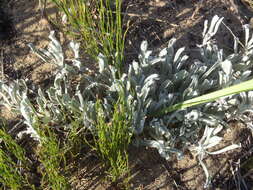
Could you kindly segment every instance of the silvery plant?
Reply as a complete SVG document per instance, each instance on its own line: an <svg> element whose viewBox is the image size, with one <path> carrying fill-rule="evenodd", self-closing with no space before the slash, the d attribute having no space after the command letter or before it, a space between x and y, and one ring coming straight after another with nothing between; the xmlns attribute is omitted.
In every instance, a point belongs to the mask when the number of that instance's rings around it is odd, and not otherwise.
<svg viewBox="0 0 253 190"><path fill-rule="evenodd" d="M103 105L105 117L110 118L113 112L113 104L117 101L119 94L123 94L128 106L131 111L132 125L130 130L134 133L134 144L156 148L162 157L169 159L175 154L180 160L184 155L185 150L190 150L198 159L205 172L207 178L206 186L211 183L207 168L203 160L207 155L218 154L240 147L233 144L220 150L210 152L208 148L214 148L223 139L217 135L227 124L229 120L236 119L241 121L252 128L252 124L249 119L247 114L252 112L253 92L246 92L221 98L209 103L178 110L165 114L157 114L162 109L195 97L236 84L250 79L253 56L253 39L249 32L249 27L245 25L245 41L244 46L234 35L234 48L232 54L226 55L214 39L219 27L223 22L223 18L214 16L210 24L205 20L202 43L197 46L201 58L190 62L183 46L175 51L174 46L176 42L174 38L169 41L168 46L155 55L149 50L147 41L142 42L138 61L133 61L119 79L117 69L110 64L105 56L99 53L98 58L99 70L92 76L79 59L79 44L71 42L70 47L74 53L72 64L66 63L61 45L54 36L54 32L50 33L51 42L46 50L37 49L30 44L32 50L45 61L58 66L53 85L44 91L40 87L36 93L36 105L28 97L29 90L24 80L17 80L10 84L0 80L0 103L23 116L24 122L27 126L26 130L19 133L30 134L35 140L39 141L40 137L36 131L35 125L38 120L44 124L53 123L55 127L63 126L67 129L71 127L67 118L79 120L87 130L93 131L96 127L97 114L96 109L96 102L99 98ZM77 85L73 86L73 78Z"/></svg>

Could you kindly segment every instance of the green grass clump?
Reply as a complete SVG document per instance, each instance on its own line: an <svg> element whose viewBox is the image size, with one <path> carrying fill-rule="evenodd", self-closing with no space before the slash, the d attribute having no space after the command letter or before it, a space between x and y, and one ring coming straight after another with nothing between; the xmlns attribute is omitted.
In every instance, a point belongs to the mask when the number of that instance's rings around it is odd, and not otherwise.
<svg viewBox="0 0 253 190"><path fill-rule="evenodd" d="M70 188L68 181L64 175L65 173L65 167L66 163L65 156L65 149L60 147L60 141L57 137L55 133L51 131L47 126L44 131L40 130L41 141L41 145L38 147L37 154L42 165L41 171L40 171L42 175L42 179L41 186L45 188L49 188L55 190L65 190Z"/></svg>
<svg viewBox="0 0 253 190"><path fill-rule="evenodd" d="M67 20L67 24L60 27L67 33L75 37L79 41L81 41L83 47L90 56L96 60L99 53L101 53L110 59L110 63L116 67L120 72L122 68L122 63L124 55L124 46L126 31L123 31L121 10L122 0L52 0L57 6L66 16Z"/></svg>
<svg viewBox="0 0 253 190"><path fill-rule="evenodd" d="M4 188L8 188L13 190L28 189L35 189L33 185L30 184L26 175L21 173L21 171L26 169L27 165L27 160L25 156L25 150L19 145L16 142L5 130L4 128L4 124L0 124L0 186L1 188L1 184Z"/></svg>
<svg viewBox="0 0 253 190"><path fill-rule="evenodd" d="M123 182L127 182L129 172L128 161L128 155L127 150L130 143L131 142L132 132L130 131L131 127L131 115L126 105L120 97L120 100L115 104L112 119L109 121L105 118L101 103L97 103L97 120L96 131L94 135L95 148L98 153L100 157L104 162L105 166L109 167L107 172L112 182L117 182L120 178L124 176L126 180Z"/></svg>

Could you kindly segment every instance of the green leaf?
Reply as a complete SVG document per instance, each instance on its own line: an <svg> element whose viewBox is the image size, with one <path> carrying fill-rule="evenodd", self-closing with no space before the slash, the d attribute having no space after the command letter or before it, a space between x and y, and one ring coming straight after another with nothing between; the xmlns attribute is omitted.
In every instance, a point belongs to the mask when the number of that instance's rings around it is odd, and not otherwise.
<svg viewBox="0 0 253 190"><path fill-rule="evenodd" d="M252 79L245 82L220 90L210 93L204 95L188 100L184 101L179 103L163 109L159 112L155 114L151 115L154 116L159 117L173 111L180 110L190 107L205 103L211 102L216 100L219 98L231 95L237 94L248 91L253 90L253 79Z"/></svg>

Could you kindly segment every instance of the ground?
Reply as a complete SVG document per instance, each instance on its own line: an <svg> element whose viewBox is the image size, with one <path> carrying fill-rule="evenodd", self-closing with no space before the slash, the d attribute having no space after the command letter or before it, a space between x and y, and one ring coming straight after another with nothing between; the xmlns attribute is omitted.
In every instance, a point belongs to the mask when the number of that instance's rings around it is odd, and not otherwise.
<svg viewBox="0 0 253 190"><path fill-rule="evenodd" d="M234 34L243 40L243 35L242 24L249 23L253 17L253 12L251 8L246 6L238 1L228 0L207 0L203 1L197 0L125 0L123 5L124 21L129 21L129 29L126 41L126 63L130 63L132 60L137 58L141 41L148 40L150 48L156 52L167 45L168 41L175 36L178 40L176 47L186 46L187 50L193 50L201 41L204 19L210 19L215 15L223 16L226 24L230 27ZM0 77L5 80L26 79L28 83L36 85L46 85L52 76L52 65L41 62L30 50L27 44L32 43L37 47L42 48L47 47L48 41L48 35L51 30L56 30L61 42L65 44L68 42L61 32L52 26L49 21L42 14L38 1L34 0L14 0L8 1L0 0L0 53L1 73ZM187 153L184 159L180 160L174 159L170 161L166 161L160 157L156 150L130 147L130 165L132 178L130 181L130 189L160 190L185 189L195 190L202 189L205 179L203 171L196 161L193 155ZM224 131L224 142L220 147L233 143L242 143L242 148L225 154L209 157L206 161L213 177L214 185L213 189L236 189L233 179L233 172L237 167L237 161L243 162L252 156L252 134L241 124L233 121L230 128ZM96 157L93 153L86 150L85 155L80 157L73 164L73 174L70 178L73 185L77 190L86 189L102 190L105 189L118 189L104 180L100 165ZM233 37L224 26L221 28L217 36L219 43L224 50L229 52L233 45ZM249 187L252 185L253 177L252 170L251 172L242 168L242 174ZM46 10L47 17L55 17L57 11L53 5L49 3ZM1 107L1 115L10 120L16 118ZM250 26L253 28L253 21ZM198 55L192 54L193 57Z"/></svg>

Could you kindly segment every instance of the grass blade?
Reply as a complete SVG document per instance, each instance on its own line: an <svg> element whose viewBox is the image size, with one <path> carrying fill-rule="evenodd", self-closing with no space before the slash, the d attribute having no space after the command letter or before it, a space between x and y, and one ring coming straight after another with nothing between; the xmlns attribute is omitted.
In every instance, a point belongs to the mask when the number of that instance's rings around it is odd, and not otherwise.
<svg viewBox="0 0 253 190"><path fill-rule="evenodd" d="M163 109L157 113L150 116L154 116L158 117L174 111L183 109L197 105L205 103L211 102L219 98L244 92L248 91L253 90L253 79L252 79L245 82L225 88L225 89L218 90L214 92L210 93L194 98L175 104L169 107Z"/></svg>

